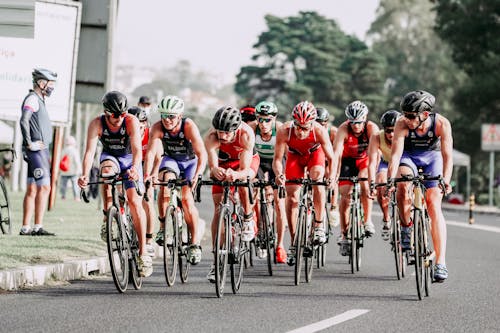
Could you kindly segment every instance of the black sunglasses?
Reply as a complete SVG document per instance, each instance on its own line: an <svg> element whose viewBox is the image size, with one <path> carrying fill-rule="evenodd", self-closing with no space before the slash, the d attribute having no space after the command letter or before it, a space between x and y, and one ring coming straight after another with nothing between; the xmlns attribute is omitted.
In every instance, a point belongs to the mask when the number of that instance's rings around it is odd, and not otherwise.
<svg viewBox="0 0 500 333"><path fill-rule="evenodd" d="M171 120L176 118L178 116L174 114L162 114L161 117L163 119L169 119Z"/></svg>
<svg viewBox="0 0 500 333"><path fill-rule="evenodd" d="M409 113L405 112L404 111L403 116L406 118L410 120L416 119L418 117L418 113Z"/></svg>
<svg viewBox="0 0 500 333"><path fill-rule="evenodd" d="M119 114L112 113L108 111L105 111L105 114L109 117L116 119L117 119L125 115L125 113Z"/></svg>
<svg viewBox="0 0 500 333"><path fill-rule="evenodd" d="M268 123L272 121L274 119L270 118L265 118L257 117L258 122L261 123Z"/></svg>
<svg viewBox="0 0 500 333"><path fill-rule="evenodd" d="M394 132L394 129L390 129L386 128L384 129L384 133L385 133L389 134Z"/></svg>

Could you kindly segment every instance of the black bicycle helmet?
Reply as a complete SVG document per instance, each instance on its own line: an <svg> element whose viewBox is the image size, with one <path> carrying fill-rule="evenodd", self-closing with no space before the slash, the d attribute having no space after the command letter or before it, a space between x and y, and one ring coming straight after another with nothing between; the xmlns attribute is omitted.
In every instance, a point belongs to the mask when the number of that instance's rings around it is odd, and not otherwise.
<svg viewBox="0 0 500 333"><path fill-rule="evenodd" d="M329 113L327 109L321 107L317 107L316 110L317 114L316 119L317 122L327 122L329 119Z"/></svg>
<svg viewBox="0 0 500 333"><path fill-rule="evenodd" d="M243 121L246 122L248 122L256 120L256 108L252 105L247 105L245 106L244 106L240 109L242 122Z"/></svg>
<svg viewBox="0 0 500 333"><path fill-rule="evenodd" d="M402 112L413 112L420 113L426 111L432 111L435 103L435 97L431 94L425 91L421 90L416 90L418 91L413 91L406 94L401 101L400 107Z"/></svg>
<svg viewBox="0 0 500 333"><path fill-rule="evenodd" d="M109 112L115 115L120 115L127 112L128 108L127 100L126 96L122 93L117 91L110 91L103 96L102 101L103 106L105 111Z"/></svg>
<svg viewBox="0 0 500 333"><path fill-rule="evenodd" d="M235 131L240 125L242 120L241 118L241 114L239 110L231 106L224 106L217 110L217 111L213 118L212 123L213 127L217 130L228 132Z"/></svg>
<svg viewBox="0 0 500 333"><path fill-rule="evenodd" d="M381 116L380 121L381 124L383 128L390 127L394 127L395 123L397 119L401 114L398 111L394 110L388 110Z"/></svg>
<svg viewBox="0 0 500 333"><path fill-rule="evenodd" d="M32 73L33 82L36 82L41 79L49 81L56 81L57 79L57 73L54 72L47 69L39 68L35 68Z"/></svg>
<svg viewBox="0 0 500 333"><path fill-rule="evenodd" d="M139 121L147 121L147 112L143 109L137 106L132 106L128 108L128 113L137 117Z"/></svg>

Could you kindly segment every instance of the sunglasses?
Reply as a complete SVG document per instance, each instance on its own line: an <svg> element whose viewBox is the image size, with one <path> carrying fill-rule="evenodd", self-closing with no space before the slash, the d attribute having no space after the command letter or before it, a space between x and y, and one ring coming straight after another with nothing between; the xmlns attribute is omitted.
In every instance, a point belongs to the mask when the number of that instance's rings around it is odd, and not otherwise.
<svg viewBox="0 0 500 333"><path fill-rule="evenodd" d="M352 125L357 125L365 123L365 121L350 121L348 122Z"/></svg>
<svg viewBox="0 0 500 333"><path fill-rule="evenodd" d="M394 131L394 129L393 128L389 129L390 128L384 128L384 132L388 134L395 132Z"/></svg>
<svg viewBox="0 0 500 333"><path fill-rule="evenodd" d="M296 122L294 122L294 128L295 126L298 130L303 131L309 131L311 128L311 126L302 126Z"/></svg>
<svg viewBox="0 0 500 333"><path fill-rule="evenodd" d="M418 117L418 113L411 113L403 112L403 116L408 119L411 120L416 119Z"/></svg>
<svg viewBox="0 0 500 333"><path fill-rule="evenodd" d="M111 118L117 119L125 116L125 113L121 114L116 114L106 111L105 110L105 115Z"/></svg>
<svg viewBox="0 0 500 333"><path fill-rule="evenodd" d="M270 118L265 118L257 117L258 122L261 123L268 123L272 121L274 119Z"/></svg>
<svg viewBox="0 0 500 333"><path fill-rule="evenodd" d="M176 118L178 116L174 114L162 114L161 117L161 119L167 119L172 120Z"/></svg>

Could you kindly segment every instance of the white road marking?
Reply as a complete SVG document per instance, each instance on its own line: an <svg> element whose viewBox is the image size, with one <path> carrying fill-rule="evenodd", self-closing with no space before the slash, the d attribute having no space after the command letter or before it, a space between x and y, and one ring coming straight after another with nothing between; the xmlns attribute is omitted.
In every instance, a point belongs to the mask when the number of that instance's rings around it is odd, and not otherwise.
<svg viewBox="0 0 500 333"><path fill-rule="evenodd" d="M461 227L469 229L473 229L487 231L493 232L500 233L500 228L486 225L469 224L467 223L455 221L449 221L445 222L449 225Z"/></svg>
<svg viewBox="0 0 500 333"><path fill-rule="evenodd" d="M371 310L364 309L354 309L345 312L341 314L318 322L302 327L296 329L286 333L311 333L320 331L348 320L352 319L361 315L365 314Z"/></svg>

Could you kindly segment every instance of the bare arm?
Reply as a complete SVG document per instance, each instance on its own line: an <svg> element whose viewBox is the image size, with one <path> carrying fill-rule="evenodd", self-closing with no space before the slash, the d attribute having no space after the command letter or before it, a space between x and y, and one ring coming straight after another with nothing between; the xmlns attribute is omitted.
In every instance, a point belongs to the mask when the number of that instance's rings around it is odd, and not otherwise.
<svg viewBox="0 0 500 333"><path fill-rule="evenodd" d="M136 117L130 116L129 115L125 118L127 129L127 133L130 138L130 142L132 153L132 163L134 167L138 170L142 162L142 146L141 141L142 141L140 132L139 121Z"/></svg>
<svg viewBox="0 0 500 333"><path fill-rule="evenodd" d="M88 179L94 158L97 143L101 129L100 117L98 117L91 121L88 128L87 135L86 147L82 164L82 174L78 182L81 187L85 187Z"/></svg>
<svg viewBox="0 0 500 333"><path fill-rule="evenodd" d="M336 161L336 167L333 171L336 178L339 175L340 171L341 161L341 157L343 152L344 146L344 141L347 136L348 132L347 129L347 125L348 124L344 123L339 128L336 134L335 139L333 145L333 151L334 153L333 160Z"/></svg>
<svg viewBox="0 0 500 333"><path fill-rule="evenodd" d="M332 184L335 177L334 176L334 171L336 170L337 166L336 160L334 160L334 153L330 138L326 129L319 124L315 123L314 128L316 136L324 152L326 160L328 164L328 168L324 174L331 180Z"/></svg>
<svg viewBox="0 0 500 333"><path fill-rule="evenodd" d="M403 118L397 120L395 125L394 136L392 142L391 153L391 157L389 162L388 171L388 179L394 178L396 177L400 161L404 148L404 140L408 132L408 130Z"/></svg>
<svg viewBox="0 0 500 333"><path fill-rule="evenodd" d="M370 183L375 182L376 170L377 167L380 159L379 146L380 148L380 138L379 133L381 132L376 133L372 134L369 140L368 153L369 160L368 171L368 175L369 181Z"/></svg>
<svg viewBox="0 0 500 333"><path fill-rule="evenodd" d="M196 156L198 157L197 166L194 177L195 182L198 176L202 174L206 167L207 163L207 152L206 150L198 128L195 123L191 119L187 119L185 123L185 136L191 143Z"/></svg>
<svg viewBox="0 0 500 333"><path fill-rule="evenodd" d="M234 178L237 179L244 180L248 177L251 177L252 175L251 165L253 156L253 151L255 144L255 136L252 129L244 124L242 124L244 130L241 136L241 141L243 150L240 154L240 161L239 170L235 173Z"/></svg>
<svg viewBox="0 0 500 333"><path fill-rule="evenodd" d="M277 131L275 149L273 161L272 165L276 178L278 185L284 185L285 176L284 178L283 160L286 149L287 143L286 143L288 131L285 124L279 127Z"/></svg>
<svg viewBox="0 0 500 333"><path fill-rule="evenodd" d="M220 180L222 180L226 171L219 167L218 162L218 149L220 145L217 136L215 129L211 128L205 137L204 142L207 153L207 160L211 175Z"/></svg>
<svg viewBox="0 0 500 333"><path fill-rule="evenodd" d="M453 168L453 160L452 156L453 152L453 141L451 125L449 121L441 116L437 119L439 120L438 125L439 125L436 130L436 134L440 137L441 141L441 151L443 159L443 176L447 189L447 193L451 192L451 188L449 186L452 174Z"/></svg>
<svg viewBox="0 0 500 333"><path fill-rule="evenodd" d="M155 158L157 154L157 145L161 145L161 140L163 133L161 129L161 122L157 122L151 127L150 136L148 142L148 148L146 154L144 166L144 175L145 181L153 172L153 167L155 163Z"/></svg>

